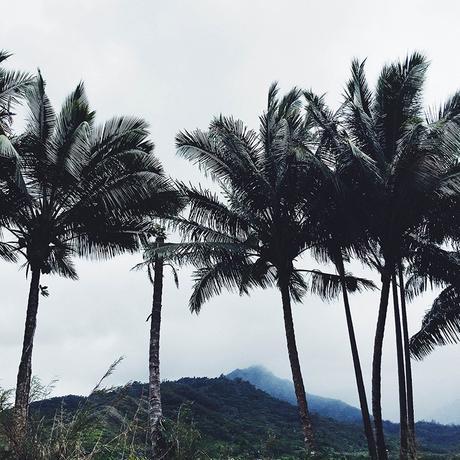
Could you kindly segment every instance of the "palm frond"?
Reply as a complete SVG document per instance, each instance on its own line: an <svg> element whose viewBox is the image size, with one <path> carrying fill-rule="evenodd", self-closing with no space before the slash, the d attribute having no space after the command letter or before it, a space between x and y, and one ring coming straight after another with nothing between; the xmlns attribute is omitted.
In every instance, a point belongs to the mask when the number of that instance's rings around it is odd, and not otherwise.
<svg viewBox="0 0 460 460"><path fill-rule="evenodd" d="M232 159L225 156L220 149L216 139L200 130L192 132L185 131L179 133L176 137L176 144L179 154L188 160L197 165L204 174L209 176L214 179L224 180L230 180L236 175L232 166Z"/></svg>
<svg viewBox="0 0 460 460"><path fill-rule="evenodd" d="M433 351L436 346L441 346L453 343L458 343L460 340L460 290L454 286L449 286L441 292L439 296L435 299L431 308L426 314L423 320L421 329L410 340L410 350L413 357L420 360Z"/></svg>
<svg viewBox="0 0 460 460"><path fill-rule="evenodd" d="M203 241L199 242L166 243L160 246L154 244L148 244L144 246L144 264L152 263L158 255L167 261L171 261L181 266L190 264L196 267L207 265L221 261L230 263L236 257L244 257L246 254L242 245L238 243L218 242Z"/></svg>
<svg viewBox="0 0 460 460"><path fill-rule="evenodd" d="M194 283L192 294L189 303L190 310L195 313L199 313L203 304L214 296L219 295L223 288L233 291L239 291L241 280L241 276L240 267L226 263L219 263L212 266L204 267L196 270L193 275Z"/></svg>
<svg viewBox="0 0 460 460"><path fill-rule="evenodd" d="M378 133L379 141L383 147L385 158L390 161L395 154L398 140L403 135L406 128L413 120L421 118L422 91L428 64L426 59L422 54L415 52L403 61L384 66L378 80L373 110L376 118L375 122Z"/></svg>
<svg viewBox="0 0 460 460"><path fill-rule="evenodd" d="M305 285L307 290L313 294L318 296L322 299L328 301L335 299L341 294L342 288L340 275L330 273L326 273L319 270L300 270L297 272L304 272L308 281ZM346 286L348 292L360 292L364 290L372 290L377 288L371 280L357 277L347 274L345 277Z"/></svg>
<svg viewBox="0 0 460 460"><path fill-rule="evenodd" d="M365 73L365 64L366 60L360 62L356 59L353 58L351 68L351 77L346 85L345 94L345 99L357 106L369 117L371 117L371 111L373 103L373 94L368 85Z"/></svg>
<svg viewBox="0 0 460 460"><path fill-rule="evenodd" d="M447 99L447 100L437 111L433 109L429 111L426 117L429 124L449 121L453 121L458 123L459 119L460 111L460 91L457 92Z"/></svg>
<svg viewBox="0 0 460 460"><path fill-rule="evenodd" d="M197 223L238 238L244 238L248 231L248 222L244 219L242 215L234 211L219 199L218 195L211 192L200 187L188 186L179 183L179 189L186 198L190 206L188 219Z"/></svg>

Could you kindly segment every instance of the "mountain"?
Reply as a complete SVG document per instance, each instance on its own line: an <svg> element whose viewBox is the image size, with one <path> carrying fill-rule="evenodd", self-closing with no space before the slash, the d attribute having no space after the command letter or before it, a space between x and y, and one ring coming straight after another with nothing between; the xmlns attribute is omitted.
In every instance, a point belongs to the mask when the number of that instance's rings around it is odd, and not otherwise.
<svg viewBox="0 0 460 460"><path fill-rule="evenodd" d="M166 418L167 436L180 436L179 445L193 444L193 454L176 457L186 459L248 459L271 458L291 460L303 458L303 443L297 408L286 402L273 397L242 380L231 380L222 376L218 378L185 378L175 381L166 381L161 383L163 414ZM84 438L94 439L94 433L102 434L102 441L108 442L118 437L121 432L135 420L136 439L140 446L144 444L147 425L147 407L145 397L148 393L148 385L135 382L122 388L98 392L87 398L73 395L52 398L32 403L31 410L34 419L40 421L41 426L51 426L56 414L65 413L66 424L81 407L90 414L82 422L88 432ZM321 449L328 454L323 458L343 458L344 453L366 454L366 441L361 429L354 424L344 423L314 415L313 423ZM116 450L109 459L118 458Z"/></svg>
<svg viewBox="0 0 460 460"><path fill-rule="evenodd" d="M279 378L262 366L257 365L242 369L237 369L227 374L226 377L232 380L240 379L249 382L257 388L264 391L275 398L297 405L293 383L289 380ZM340 421L353 422L361 422L361 414L360 410L339 400L328 398L310 394L306 394L310 411L314 413Z"/></svg>
<svg viewBox="0 0 460 460"><path fill-rule="evenodd" d="M240 460L265 458L291 460L302 458L302 439L297 410L292 404L273 397L244 380L238 379L233 380L222 376L218 378L185 378L175 381L164 381L161 386L166 438L169 443L189 450L180 457L167 457L199 460L236 458ZM42 426L51 426L56 413L68 413L67 420L83 406L90 414L83 425L89 432L88 439L113 439L128 426L135 426L129 436L130 442L135 445L138 458L142 457L147 425L147 409L145 397L149 385L135 382L124 387L95 393L89 397L69 396L47 399L33 404L31 410L34 417L39 420ZM326 459L336 459L367 458L365 438L360 424L340 421L314 414L312 418L318 441ZM443 459L454 458L454 454L460 454L460 427L418 422L416 426L419 448L423 459ZM385 426L390 452L397 457L399 426L386 421ZM122 457L114 449L110 457L94 457L103 460Z"/></svg>

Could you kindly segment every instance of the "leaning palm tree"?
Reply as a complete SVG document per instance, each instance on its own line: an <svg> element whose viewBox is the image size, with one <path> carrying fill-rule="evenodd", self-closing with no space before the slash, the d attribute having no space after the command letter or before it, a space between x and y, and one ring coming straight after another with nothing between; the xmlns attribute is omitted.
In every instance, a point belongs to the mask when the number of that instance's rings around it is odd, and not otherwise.
<svg viewBox="0 0 460 460"><path fill-rule="evenodd" d="M96 128L94 122L95 113L90 110L82 83L66 99L58 115L54 111L45 92L45 83L40 74L37 81L27 93L29 116L24 133L13 139L12 145L20 158L20 171L24 187L19 187L9 181L3 181L2 186L9 203L9 221L6 229L16 238L12 244L15 251L25 257L27 269L31 276L22 351L17 380L15 404L16 423L19 437L25 433L32 371L32 354L39 301L41 275L51 273L74 279L78 277L72 262L73 255L98 259L105 259L127 251L136 251L139 246L138 234L153 215L171 211L175 201L175 193L153 153L153 145L148 139L147 124L141 119L126 117L115 118Z"/></svg>
<svg viewBox="0 0 460 460"><path fill-rule="evenodd" d="M299 259L315 242L317 229L307 212L306 199L317 191L316 170L311 149L314 145L308 119L301 115L301 91L294 89L281 99L277 97L277 88L275 84L269 90L267 111L260 117L260 132L247 129L241 121L220 116L211 123L209 131L182 132L177 137L178 153L196 164L217 183L221 191L221 196L197 187L181 185L189 203L188 218L171 217L167 222L182 233L184 243L167 243L153 254L167 256L179 263L190 263L197 267L194 275L195 283L190 302L190 310L198 313L205 302L225 289L235 290L241 294L250 292L250 288L276 286L280 292L288 353L306 448L314 454L316 448L297 348L292 313L292 301L299 301L307 291L330 297L340 294L340 277L333 274L325 274L317 270L302 270L299 265ZM366 281L347 277L347 285L362 288Z"/></svg>

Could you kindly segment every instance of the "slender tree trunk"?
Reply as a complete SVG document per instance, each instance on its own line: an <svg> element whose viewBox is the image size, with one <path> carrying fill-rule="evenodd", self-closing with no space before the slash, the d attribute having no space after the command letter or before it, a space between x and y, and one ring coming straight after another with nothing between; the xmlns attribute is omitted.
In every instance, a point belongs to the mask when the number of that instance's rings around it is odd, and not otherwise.
<svg viewBox="0 0 460 460"><path fill-rule="evenodd" d="M414 407L413 396L413 387L410 352L409 345L409 337L407 315L405 290L403 269L401 260L399 261L398 268L398 274L400 290L401 305L401 309L403 332L404 354L405 361L406 381L408 422L409 438L409 453L411 458L417 458L416 450L415 427Z"/></svg>
<svg viewBox="0 0 460 460"><path fill-rule="evenodd" d="M379 460L386 460L388 456L383 428L382 412L381 405L381 367L383 342L389 297L390 281L391 281L390 274L387 267L385 267L382 274L382 286L376 331L374 343L373 361L372 368L372 405L375 429L378 456Z"/></svg>
<svg viewBox="0 0 460 460"><path fill-rule="evenodd" d="M32 355L34 338L39 300L40 269L31 269L31 278L26 317L22 351L17 378L14 413L16 434L19 444L25 436L27 427L28 408L29 404L32 372Z"/></svg>
<svg viewBox="0 0 460 460"><path fill-rule="evenodd" d="M407 409L406 386L406 382L404 364L404 355L402 337L401 324L396 276L393 271L392 278L392 286L394 310L395 331L396 341L397 360L398 372L399 400L400 412L400 460L407 460L408 456L408 428Z"/></svg>
<svg viewBox="0 0 460 460"><path fill-rule="evenodd" d="M300 365L296 343L292 314L291 303L288 281L287 277L281 274L279 282L282 299L284 318L285 329L288 352L294 386L304 437L304 442L307 450L312 456L316 455L316 443L314 433L312 427Z"/></svg>
<svg viewBox="0 0 460 460"><path fill-rule="evenodd" d="M343 296L348 332L350 343L355 374L363 422L364 430L367 441L370 458L373 460L377 460L377 450L370 417L361 366L355 335L353 323L346 284L345 273L342 254L338 254L338 266Z"/></svg>
<svg viewBox="0 0 460 460"><path fill-rule="evenodd" d="M154 266L153 295L150 330L149 363L149 414L150 436L152 455L152 459L158 458L158 443L160 436L162 413L160 385L160 359L159 355L160 349L160 337L161 315L162 301L163 279L163 258L156 256ZM164 238L158 236L156 241L159 246L164 242Z"/></svg>

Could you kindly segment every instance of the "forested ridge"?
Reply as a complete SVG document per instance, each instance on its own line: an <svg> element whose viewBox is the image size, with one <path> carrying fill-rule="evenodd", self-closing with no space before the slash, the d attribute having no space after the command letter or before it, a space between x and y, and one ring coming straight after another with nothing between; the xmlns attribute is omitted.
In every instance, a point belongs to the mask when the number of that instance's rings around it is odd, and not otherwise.
<svg viewBox="0 0 460 460"><path fill-rule="evenodd" d="M178 422L180 428L175 435L187 447L190 458L227 458L250 459L256 458L275 459L301 459L303 454L302 437L298 425L298 410L289 403L274 398L245 381L238 380L234 381L222 376L218 378L183 378L176 381L162 382L162 403L168 431ZM134 382L124 387L93 394L89 399L91 425L87 435L91 439L91 432L103 432L107 442L119 435L123 423L135 423L138 431L135 436L138 452L144 452L147 423L147 405L148 385ZM325 458L367 458L366 440L359 422L346 423L313 414L313 422L319 441L327 453ZM460 426L447 426L431 422L417 422L417 430L421 458L460 458ZM63 409L69 418L81 406L88 403L85 397L65 396L39 401L32 404L33 417L38 420L44 417L47 423ZM385 428L391 447L392 458L397 458L399 425L385 421Z"/></svg>

